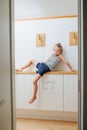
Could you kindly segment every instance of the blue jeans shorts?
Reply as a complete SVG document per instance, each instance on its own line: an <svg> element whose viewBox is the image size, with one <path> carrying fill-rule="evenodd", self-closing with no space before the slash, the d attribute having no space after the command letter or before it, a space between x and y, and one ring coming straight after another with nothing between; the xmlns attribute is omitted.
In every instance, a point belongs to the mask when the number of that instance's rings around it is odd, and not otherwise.
<svg viewBox="0 0 87 130"><path fill-rule="evenodd" d="M45 73L50 71L49 67L44 63L43 62L41 63L37 63L36 68L39 70L35 71L40 74L42 76L44 75L42 74L46 74Z"/></svg>

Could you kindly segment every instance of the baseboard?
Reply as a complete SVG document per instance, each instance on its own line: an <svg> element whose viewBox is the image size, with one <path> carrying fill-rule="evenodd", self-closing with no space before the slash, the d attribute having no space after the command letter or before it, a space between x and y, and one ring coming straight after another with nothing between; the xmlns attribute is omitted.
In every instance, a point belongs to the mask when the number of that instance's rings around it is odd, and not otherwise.
<svg viewBox="0 0 87 130"><path fill-rule="evenodd" d="M53 111L39 110L31 110L25 109L27 110L23 109L16 109L16 117L19 118L26 118L41 119L52 120L56 120L71 121L78 121L78 113L76 112L71 112L57 111Z"/></svg>

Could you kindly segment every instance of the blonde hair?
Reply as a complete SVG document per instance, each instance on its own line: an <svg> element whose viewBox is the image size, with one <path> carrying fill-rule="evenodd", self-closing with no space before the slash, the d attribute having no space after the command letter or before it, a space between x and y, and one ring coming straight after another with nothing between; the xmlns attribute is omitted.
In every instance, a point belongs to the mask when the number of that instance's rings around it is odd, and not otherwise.
<svg viewBox="0 0 87 130"><path fill-rule="evenodd" d="M62 43L58 43L56 44L55 44L53 48L58 47L60 49L61 55L63 51L63 48L61 44Z"/></svg>

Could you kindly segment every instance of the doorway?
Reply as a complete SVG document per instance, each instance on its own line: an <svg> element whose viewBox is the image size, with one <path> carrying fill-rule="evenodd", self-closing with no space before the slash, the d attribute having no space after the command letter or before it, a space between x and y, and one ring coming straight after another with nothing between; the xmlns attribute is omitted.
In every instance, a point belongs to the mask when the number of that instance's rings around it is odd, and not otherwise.
<svg viewBox="0 0 87 130"><path fill-rule="evenodd" d="M10 106L14 103L12 103L13 99L11 98L12 99L8 98L4 98L7 99L8 99L8 101L7 103L9 104L8 107L9 109L10 107L8 114L7 111L7 107L5 107L3 106L5 105L8 106L3 101L7 101L7 100L1 100L2 98L3 92L5 93L4 94L9 95L8 97L11 97L10 93L8 93L11 92L12 92L13 88L10 87L8 90L10 91L9 92L7 91L6 92L7 86L13 85L12 84L12 76L11 74L10 76L9 71L10 73L12 68L11 67L12 64L8 64L11 63L13 61L9 61L11 60L12 56L12 54L10 58L6 59L8 58L6 57L11 54L12 50L10 50L11 48L9 49L8 47L10 47L11 43L10 45L8 44L7 43L7 42L10 43L12 39L7 38L9 37L12 38L12 34L9 34L9 33L11 30L12 29L10 25L10 28L8 24L8 20L9 22L8 17L11 20L9 17L10 16L9 13L9 8L12 6L9 4L7 4L8 3L10 2L8 0L6 4L5 2L6 1L1 2L0 5L0 11L1 9L0 14L1 19L5 18L5 22L1 21L0 23L1 27L7 27L5 28L0 30L0 33L5 35L2 35L1 38L1 43L5 43L7 47L6 47L5 54L8 54L5 56L4 54L2 59L2 55L3 53L4 51L5 50L1 48L3 47L0 47L1 51L0 49L1 54L0 57L1 55L0 61L2 61L0 65L1 70L3 70L3 71L0 72L1 75L2 79L0 77L0 83L3 84L2 86L3 86L5 85L3 83L7 84L6 85L5 89L4 88L4 86L3 88L4 91L5 90L5 92L1 90L3 89L2 88L1 86L0 88L0 114L1 112L0 117L0 128L4 130L8 128L9 130L13 128L14 129L15 129L12 124L13 124L14 120L13 122L13 115L16 115L11 112L12 110L13 112L13 107ZM79 100L80 98L79 103L79 129L83 130L83 105L84 105L84 108L85 112L84 113L85 113L86 112L87 109L85 109L85 104L84 104L83 103L83 80L84 82L83 77L83 58L84 60L83 55L83 19L81 19L81 17L83 18L83 6L87 7L85 2L84 5L82 1L79 1L79 11L80 9L79 14L79 38L81 42L79 47L79 51L81 59L79 59L79 73L80 71L79 76L79 83L81 88L79 90ZM4 69L10 70L6 73L6 74L5 76L10 77L5 80L6 77L2 77L3 73L1 73L1 72L5 72ZM8 62L7 62L9 67L10 69L6 68L2 68L4 67L4 65L8 65L6 64L5 64L6 62L8 59ZM84 127L85 128L87 124L86 123L86 122L84 122ZM5 46L5 44L2 44L4 49ZM84 119L85 119L86 114L85 114L84 115ZM84 24L84 28L86 29L86 27ZM4 122L6 122L6 125L4 125ZM86 7L84 10L85 13L86 9ZM85 80L85 84L86 86L86 81ZM85 92L86 92L86 87L85 88ZM1 109L4 107L4 109L5 110ZM86 31L87 30L85 30L84 35ZM80 91L81 89L81 93L80 95ZM85 96L86 94L84 92L84 94ZM5 10L6 12L4 15ZM8 30L5 30L3 29L7 29ZM7 39L6 43L5 41ZM3 16L2 14L3 11ZM1 25L6 25L4 26ZM4 36L5 38L2 37ZM86 77L86 72L85 75ZM7 22L6 20L7 18ZM8 53L10 52L10 54ZM7 73L9 74L7 75ZM5 82L3 81L7 81ZM5 114L3 113L5 112ZM5 8L2 8L3 7ZM85 20L86 22L86 19ZM2 31L3 30L3 33ZM85 64L86 66L86 63ZM4 114L4 117L3 115ZM12 117L11 115L12 114ZM10 115L10 118L9 116ZM87 121L85 120L84 121Z"/></svg>
<svg viewBox="0 0 87 130"><path fill-rule="evenodd" d="M27 18L28 14L26 12L27 7L21 6L26 10L21 12L24 14L23 19L19 18L16 19L16 25L15 23L16 29L16 43L17 41L16 48L16 53L14 54L18 55L16 57L16 67L18 67L24 64L31 56L36 58L38 56L31 52L29 51L31 50L37 49L38 50L37 52L41 54L40 57L42 59L44 58L41 52L45 50L46 53L48 54L47 50L48 47L50 52L50 47L52 48L53 43L58 41L62 41L62 43L64 43L63 39L61 35L59 35L58 39L56 39L57 35L58 34L67 33L67 32L64 33L62 29L62 33L61 31L61 25L60 27L56 24L53 24L53 20L60 23L59 25L63 24L62 20L60 19L64 19L66 24L64 28L67 30L68 26L66 25L68 24L72 25L71 20L74 24L74 22L72 21L77 19L78 22L78 18L76 15L70 16L72 15L67 15L68 19L63 16L66 14L60 16L60 14L55 14L55 16L51 14L49 17L47 16L42 17L42 15L37 17L34 16L32 19L31 15L33 14L30 14L30 17ZM75 115L76 118L75 117L74 122L77 117L78 120L76 109L77 111L78 109L74 104L74 108L68 108L72 106L68 106L67 99L69 103L69 101L67 97L67 89L70 90L67 88L66 90L64 86L67 86L67 81L70 79L71 82L70 83L76 82L78 85L78 81L74 79L77 79L77 73L75 73L75 76L70 75L68 76L66 76L65 72L62 76L61 74L61 80L60 85L63 80L66 84L66 85L62 84L60 88L62 89L61 92L64 92L66 96L65 96L66 98L65 99L62 95L60 99L60 95L59 97L60 101L61 101L60 108L56 107L52 108L50 111L49 106L49 104L47 108L44 107L44 104L37 103L37 102L33 105L29 106L28 104L25 104L27 97L25 98L24 99L25 95L22 91L22 89L20 93L20 89L17 85L17 93L16 91L17 95L19 91L20 95L21 93L20 98L17 97L18 101L17 99L18 108L22 107L23 111L18 109L17 113L20 118L20 111L22 114L24 110L25 109L24 107L26 106L26 109L30 109L32 115L33 111L34 113L36 108L37 110L42 109L42 112L45 108L45 111L48 110L51 112L49 113L54 112L55 114L55 109L57 112L58 108L60 112L61 111L64 109L66 112L68 111L70 115L68 116L74 115ZM40 46L41 47L37 47L36 44L36 38L37 33L40 34L45 34L45 40L49 39L50 45L51 46L47 45L47 48L45 46L44 48ZM25 81L27 82L28 78L29 79L32 81L33 76L29 75L30 76L25 76L25 74L19 76L19 73L17 73L17 84L19 84L19 86L23 85L24 82L23 90L24 90L26 94L28 91L25 91ZM46 24L49 25L48 28L52 29L55 33L56 27L58 27L59 30L60 31L56 33L53 39L49 36L54 35L52 34L48 35L49 32L46 31L50 29L45 30L44 28L44 31L40 30L40 24L44 25L44 23L47 28ZM67 48L65 44L64 45L65 50L66 56L69 54L71 55L71 51L72 49L70 48L74 48L74 54L76 54L76 58L78 54L77 49L78 48L77 45L71 46L73 45L69 45L69 41L68 40L68 53L66 53L67 52ZM69 40L70 34L70 33L75 34L79 31L77 30L79 29L73 28L77 26L77 27L79 26L75 23L74 27L70 30L68 30L68 38L67 39ZM40 1L36 1L38 2L36 3L34 0L31 4L31 1L29 4L34 6L31 7L37 7L40 9L41 7L40 8L37 6L39 2L40 5ZM32 28L37 28L35 33L33 29L31 33L30 31L29 33L30 26L33 23L34 26L36 23L36 26ZM34 46L32 46L28 45L27 49L23 49L26 47L25 41L31 43L31 45L34 44ZM58 71L62 69L67 70L67 69L63 64L61 68L61 64ZM56 93L56 89L58 91L60 91L60 89L57 89L56 86L53 94L53 98L55 94L57 97L58 95L54 93ZM52 94L52 90L51 88L48 92L47 90L45 94L48 93L48 96ZM46 99L43 99L44 98L38 100L39 103L42 99L42 102L46 103ZM22 55L20 58L19 53L19 49L18 49L19 47L22 51L23 50L21 54ZM19 37L20 32L24 32L25 33L21 33L22 38L21 42ZM75 103L78 103L78 98L74 98ZM76 68L78 64L77 61L74 65L77 70L79 69L77 68ZM38 95L42 94L43 90L40 90L38 94ZM60 75L59 77L58 75L57 80L55 79L54 78L55 82L59 79L60 81ZM40 81L44 83L44 82L49 76L48 77L44 77L44 81ZM28 72L35 69L36 68L30 68L31 70L28 70ZM75 91L78 91L78 88L76 89L77 84L75 87ZM28 36L27 34L31 35L30 36L29 40L28 38L27 40ZM52 79L55 77L51 76L50 75L50 79ZM27 56L28 51L30 52L30 53L28 57ZM72 63L75 63L73 62L77 60L75 58L75 60L73 59ZM26 33L27 26L29 28ZM51 107L56 106L55 102L53 106ZM49 6L49 0L46 5L48 4ZM17 10L17 6L14 7L16 7L16 11L18 12ZM28 87L26 85L26 90L27 90ZM53 25L57 25L57 26L53 26L53 29L52 26ZM65 103L66 101L66 105L62 104ZM19 16L17 17L20 17L20 14L18 14ZM28 46L30 49L30 50L28 50ZM55 1L55 3L57 2L59 1ZM20 5L20 1L18 4ZM47 19L47 21L45 20L43 19ZM21 47L19 44L21 43ZM72 85L72 89L73 91L73 87ZM31 83L29 84L32 86ZM32 88L31 87L31 90L32 92ZM44 42L49 42L47 41L46 41ZM30 85L28 84L27 84L28 86ZM39 113L38 110L37 113ZM75 116L71 117L73 118ZM24 5L23 2L22 4ZM77 7L77 2L76 5ZM53 3L52 6L53 8ZM31 9L34 10L33 8ZM51 85L50 88L52 87ZM28 110L27 113L28 115ZM60 12L59 10L58 12ZM37 15L36 13L35 15ZM39 19L39 23L38 21ZM51 26L50 24L51 22ZM33 47L33 49L31 48ZM68 58L70 58L69 56ZM26 71L25 73L27 73ZM73 76L73 80L72 78ZM50 80L49 82L51 82ZM78 93L77 96L78 97ZM23 95L23 99L22 97ZM23 102L24 100L24 104ZM64 112L63 114L65 114ZM20 59L22 60L19 60ZM48 87L47 88L48 90ZM72 96L73 98L73 95Z"/></svg>

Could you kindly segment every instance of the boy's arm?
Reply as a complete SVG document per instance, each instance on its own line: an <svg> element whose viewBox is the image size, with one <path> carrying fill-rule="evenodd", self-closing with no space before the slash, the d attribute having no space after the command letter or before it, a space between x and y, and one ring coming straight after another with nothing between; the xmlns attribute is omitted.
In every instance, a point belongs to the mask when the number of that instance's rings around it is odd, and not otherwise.
<svg viewBox="0 0 87 130"><path fill-rule="evenodd" d="M67 65L72 72L75 71L76 71L66 59L63 59L65 58L61 55L59 56L62 61Z"/></svg>

